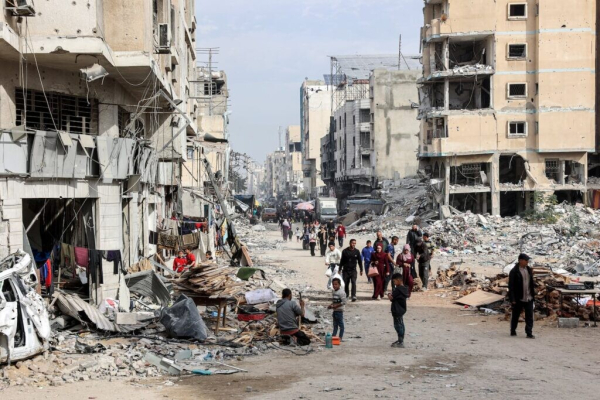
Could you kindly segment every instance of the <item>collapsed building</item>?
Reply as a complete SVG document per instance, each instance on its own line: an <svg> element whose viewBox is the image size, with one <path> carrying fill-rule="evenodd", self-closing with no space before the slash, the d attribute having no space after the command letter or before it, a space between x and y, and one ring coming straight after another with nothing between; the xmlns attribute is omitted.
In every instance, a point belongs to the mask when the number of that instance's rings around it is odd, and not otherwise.
<svg viewBox="0 0 600 400"><path fill-rule="evenodd" d="M338 199L338 208L345 209L350 196L368 196L384 179L397 179L415 175L417 171L416 153L419 125L416 119L418 95L415 83L422 73L419 63L419 56L399 55L364 55L331 57L331 74L325 76L327 82L332 88L332 115L328 134L321 139L321 177L329 189Z"/></svg>
<svg viewBox="0 0 600 400"><path fill-rule="evenodd" d="M595 150L595 2L580 0L572 2L566 9L547 2L425 0L422 45L423 78L419 79L421 132L419 142L420 167L431 179L435 205L451 205L458 209L504 216L515 215L534 207L534 192L556 195L559 202L589 201L595 194L587 189L598 189L597 180L591 179L595 186L588 186L588 178L600 173L598 161L592 161Z"/></svg>

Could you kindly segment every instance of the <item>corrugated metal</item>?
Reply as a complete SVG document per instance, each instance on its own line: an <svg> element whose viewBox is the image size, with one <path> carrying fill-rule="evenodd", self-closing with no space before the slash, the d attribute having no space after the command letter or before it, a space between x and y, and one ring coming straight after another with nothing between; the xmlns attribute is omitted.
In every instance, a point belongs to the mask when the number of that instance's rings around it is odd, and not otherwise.
<svg viewBox="0 0 600 400"><path fill-rule="evenodd" d="M155 302L163 306L167 306L171 300L170 291L165 285L161 278L152 270L147 270L125 276L125 280L130 292L154 299Z"/></svg>
<svg viewBox="0 0 600 400"><path fill-rule="evenodd" d="M27 174L27 141L26 137L17 142L14 142L10 133L2 132L0 135L0 174Z"/></svg>

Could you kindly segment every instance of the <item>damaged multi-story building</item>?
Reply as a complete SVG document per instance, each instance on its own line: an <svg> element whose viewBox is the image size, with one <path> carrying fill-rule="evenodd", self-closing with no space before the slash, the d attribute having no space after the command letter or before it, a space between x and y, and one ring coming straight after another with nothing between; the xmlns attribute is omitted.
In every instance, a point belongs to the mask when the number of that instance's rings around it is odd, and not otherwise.
<svg viewBox="0 0 600 400"><path fill-rule="evenodd" d="M345 209L348 197L369 195L383 180L402 178L416 174L418 165L417 155L419 124L417 120L418 99L417 80L421 77L422 71L418 56L397 55L363 55L331 57L333 74L326 75L326 82L332 86L332 115L329 134L321 139L322 179L338 199L339 207Z"/></svg>
<svg viewBox="0 0 600 400"><path fill-rule="evenodd" d="M113 268L113 262L103 259L88 271L90 301L97 303L105 298L121 298L126 293L120 271L159 252L152 237L160 221L181 213L180 201L182 165L188 156L188 142L200 135L198 105L191 83L196 77L194 0L140 0L118 1L89 0L84 1L3 1L0 16L0 148L0 258L21 249L34 254L52 254L58 247L83 249L77 256L98 251L117 251L122 255L123 269ZM57 284L84 276L87 259L76 259L83 270L60 271Z"/></svg>
<svg viewBox="0 0 600 400"><path fill-rule="evenodd" d="M286 188L286 174L287 170L286 163L286 153L284 149L280 148L279 149L267 155L265 163L265 189L267 198L274 198L283 199Z"/></svg>
<svg viewBox="0 0 600 400"><path fill-rule="evenodd" d="M288 199L295 199L304 192L304 179L302 157L302 147L300 126L296 125L286 127L285 151L286 175L286 188L285 193Z"/></svg>
<svg viewBox="0 0 600 400"><path fill-rule="evenodd" d="M331 114L332 86L327 84L321 80L310 80L306 79L303 83L300 89L300 127L302 147L304 180L303 185L304 190L310 198L314 198L326 193L326 188L322 179L321 162L321 139L328 134L329 130Z"/></svg>
<svg viewBox="0 0 600 400"><path fill-rule="evenodd" d="M534 207L534 192L556 195L559 201L584 201L587 196L589 154L595 152L595 122L596 2L591 0L574 0L566 3L546 1L470 0L425 0L422 34L423 77L420 81L420 107L421 133L419 147L420 167L430 175L436 205L453 205L458 209L504 216L515 215Z"/></svg>

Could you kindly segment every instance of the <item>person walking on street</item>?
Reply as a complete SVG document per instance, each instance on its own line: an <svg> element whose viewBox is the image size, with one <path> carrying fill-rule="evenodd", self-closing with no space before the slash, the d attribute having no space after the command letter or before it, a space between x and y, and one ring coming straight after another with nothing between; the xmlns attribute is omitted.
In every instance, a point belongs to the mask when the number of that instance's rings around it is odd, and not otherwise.
<svg viewBox="0 0 600 400"><path fill-rule="evenodd" d="M398 340L392 344L392 347L404 348L405 325L404 324L403 317L407 310L407 303L406 301L409 296L408 289L403 284L402 276L396 272L392 277L393 283L395 287L392 293L388 293L388 299L392 302L391 309L394 322L394 327L397 333Z"/></svg>
<svg viewBox="0 0 600 400"><path fill-rule="evenodd" d="M344 306L347 301L347 296L345 292L341 288L341 281L337 278L332 279L332 297L333 295L332 304L328 305L328 309L333 309L333 336L337 336L338 330L339 327L339 337L341 341L343 338L345 328L344 325L344 320L343 316L344 312Z"/></svg>
<svg viewBox="0 0 600 400"><path fill-rule="evenodd" d="M408 233L406 239L406 243L410 245L411 249L411 253L412 253L414 257L416 254L415 248L418 239L422 238L422 233L418 226L419 225L414 224Z"/></svg>
<svg viewBox="0 0 600 400"><path fill-rule="evenodd" d="M321 225L318 233L319 245L321 257L324 257L327 249L327 232L324 226L322 225Z"/></svg>
<svg viewBox="0 0 600 400"><path fill-rule="evenodd" d="M287 219L284 219L281 225L283 240L287 242L289 235L289 231L291 227Z"/></svg>
<svg viewBox="0 0 600 400"><path fill-rule="evenodd" d="M297 242L300 242L301 232L299 227L297 225L296 230L296 234Z"/></svg>
<svg viewBox="0 0 600 400"><path fill-rule="evenodd" d="M366 241L366 245L362 250L361 254L363 262L364 267L365 275L367 275L368 281L368 283L372 283L372 281L371 277L368 277L368 271L370 264L371 260L371 256L374 251L374 249L371 244L370 240Z"/></svg>
<svg viewBox="0 0 600 400"><path fill-rule="evenodd" d="M417 239L415 247L416 256L415 257L418 262L418 268L419 276L422 282L423 291L428 291L428 283L429 275L431 271L431 266L430 262L434 252L435 248L433 244L429 239L429 235L425 233L422 238Z"/></svg>
<svg viewBox="0 0 600 400"><path fill-rule="evenodd" d="M402 269L402 274L403 282L404 286L408 288L408 297L410 298L414 284L413 277L411 271L411 269L414 264L414 257L411 252L410 244L405 244L402 253L399 254L396 260L396 265Z"/></svg>
<svg viewBox="0 0 600 400"><path fill-rule="evenodd" d="M390 268L392 268L392 271L390 271L390 275L385 279L384 284L384 293L388 293L388 287L390 283L392 276L393 272L393 268L396 266L395 261L395 246L399 244L399 239L396 235L392 237L392 242L389 244L385 250L385 252L389 254L390 258ZM392 284L392 291L393 289L393 282Z"/></svg>
<svg viewBox="0 0 600 400"><path fill-rule="evenodd" d="M378 230L376 235L376 239L374 243L373 242L373 247L376 248L379 244L381 245L384 252L388 249L389 245L389 241L384 237L382 231Z"/></svg>
<svg viewBox="0 0 600 400"><path fill-rule="evenodd" d="M511 336L517 336L516 331L521 313L524 309L525 313L525 330L527 338L534 339L533 331L534 315L534 287L533 272L529 264L530 257L523 253L518 256L518 262L511 270L509 274L509 296L512 307L511 326Z"/></svg>
<svg viewBox="0 0 600 400"><path fill-rule="evenodd" d="M317 235L315 231L315 227L311 228L309 235L309 244L310 248L311 256L315 256L315 248L317 240Z"/></svg>
<svg viewBox="0 0 600 400"><path fill-rule="evenodd" d="M325 265L328 266L331 272L327 286L328 290L331 288L331 284L332 278L336 272L336 268L338 268L341 260L341 254L340 250L336 248L334 242L329 242L328 246L328 250L326 251L325 258Z"/></svg>
<svg viewBox="0 0 600 400"><path fill-rule="evenodd" d="M346 297L350 297L351 292L352 303L357 300L356 296L357 264L360 268L360 275L363 276L363 266L361 254L358 249L356 249L356 239L351 239L347 248L343 250L340 262L340 266L345 285ZM352 284L352 288L350 293L350 284Z"/></svg>
<svg viewBox="0 0 600 400"><path fill-rule="evenodd" d="M384 289L383 287L385 278L389 275L389 254L384 252L381 244L377 244L375 248L375 252L371 256L371 266L375 266L377 268L378 274L377 276L373 277L374 285L374 291L372 299L380 299L384 297Z"/></svg>
<svg viewBox="0 0 600 400"><path fill-rule="evenodd" d="M339 224L336 230L336 234L338 241L339 247L342 248L343 246L344 239L346 236L346 232L345 228L342 223L339 223Z"/></svg>

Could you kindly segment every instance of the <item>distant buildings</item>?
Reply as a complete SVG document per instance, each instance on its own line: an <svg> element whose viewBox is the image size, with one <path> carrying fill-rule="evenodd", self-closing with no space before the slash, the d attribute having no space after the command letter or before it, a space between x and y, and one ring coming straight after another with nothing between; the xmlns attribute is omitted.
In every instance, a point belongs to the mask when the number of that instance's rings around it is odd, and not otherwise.
<svg viewBox="0 0 600 400"><path fill-rule="evenodd" d="M286 161L286 195L291 199L296 198L304 192L304 176L303 167L302 146L300 126L288 126L286 130L285 150L286 154L285 163Z"/></svg>

